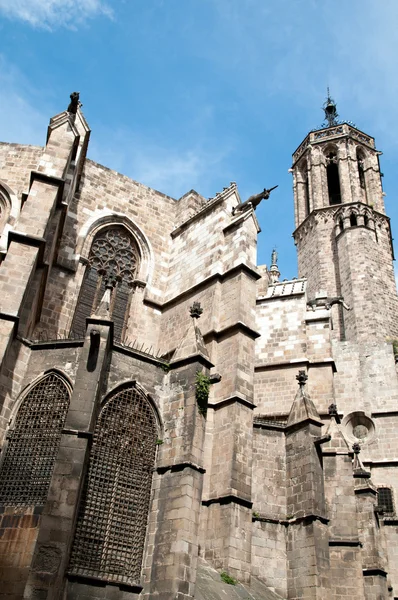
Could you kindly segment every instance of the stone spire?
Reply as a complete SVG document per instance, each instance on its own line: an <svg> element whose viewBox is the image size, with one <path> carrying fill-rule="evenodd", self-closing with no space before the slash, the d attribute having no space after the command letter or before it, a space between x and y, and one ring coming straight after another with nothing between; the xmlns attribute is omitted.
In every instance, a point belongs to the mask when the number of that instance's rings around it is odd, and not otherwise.
<svg viewBox="0 0 398 600"><path fill-rule="evenodd" d="M173 362L176 361L188 358L188 357L200 355L209 360L209 356L200 330L197 324L197 321L203 312L203 310L199 302L194 302L190 309L190 313L191 319L187 330L180 343L176 349L172 359Z"/></svg>
<svg viewBox="0 0 398 600"><path fill-rule="evenodd" d="M322 422L315 406L308 394L306 388L306 383L308 376L304 370L300 370L296 378L298 380L299 386L296 396L291 408L287 423L287 427L306 421L310 420L317 423L322 424Z"/></svg>
<svg viewBox="0 0 398 600"><path fill-rule="evenodd" d="M326 436L330 436L330 440L323 445L323 449L340 449L341 451L348 452L349 450L349 446L348 442L345 437L343 431L341 427L341 423L336 404L332 404L328 407L328 411L330 416L330 421L325 434Z"/></svg>
<svg viewBox="0 0 398 600"><path fill-rule="evenodd" d="M269 271L269 279L271 286L279 281L280 273L277 262L278 258L278 255L275 248L274 248L271 255L271 265Z"/></svg>

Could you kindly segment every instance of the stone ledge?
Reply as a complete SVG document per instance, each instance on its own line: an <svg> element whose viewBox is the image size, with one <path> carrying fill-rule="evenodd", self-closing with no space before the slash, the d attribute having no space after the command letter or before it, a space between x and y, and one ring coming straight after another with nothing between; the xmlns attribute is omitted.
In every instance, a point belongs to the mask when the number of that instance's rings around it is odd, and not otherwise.
<svg viewBox="0 0 398 600"><path fill-rule="evenodd" d="M328 365L332 367L333 372L337 372L337 368L335 362L333 358L326 358L322 360L318 361L312 361L307 358L303 357L298 359L293 359L290 361L284 361L268 363L257 363L254 368L255 372L270 370L281 368L295 367L301 365L305 365L309 368L313 367L328 366Z"/></svg>
<svg viewBox="0 0 398 600"><path fill-rule="evenodd" d="M217 330L213 329L202 335L206 342L214 340L218 341L219 339L230 335L239 332L244 334L253 339L261 338L261 334L252 328L241 321L238 321L221 329Z"/></svg>
<svg viewBox="0 0 398 600"><path fill-rule="evenodd" d="M208 358L203 353L197 353L192 355L175 360L171 360L169 364L170 370L174 370L181 367L191 364L195 363L199 363L203 366L209 369L213 368L214 366Z"/></svg>
<svg viewBox="0 0 398 600"><path fill-rule="evenodd" d="M280 519L259 515L258 516L252 515L252 522L266 522L274 524L279 524L283 525L287 527L293 525L299 524L303 522L308 522L310 523L318 520L324 524L328 524L330 520L327 518L320 515L312 514L300 516L299 517Z"/></svg>
<svg viewBox="0 0 398 600"><path fill-rule="evenodd" d="M160 465L154 468L157 473L162 474L166 473L168 471L173 472L177 472L182 471L186 468L189 468L203 474L207 471L205 468L190 461L184 461L180 463L175 463L167 465Z"/></svg>
<svg viewBox="0 0 398 600"><path fill-rule="evenodd" d="M37 171L31 171L30 182L30 189L35 181L36 181L50 185L58 188L57 195L57 204L61 203L63 196L64 189L65 183L65 179L60 178L53 176L48 175L43 172Z"/></svg>
<svg viewBox="0 0 398 600"><path fill-rule="evenodd" d="M132 592L137 594L141 592L144 586L134 583L127 583L119 582L104 578L102 578L91 575L83 570L78 569L79 572L70 571L72 572L66 572L66 576L69 581L74 582L80 583L92 586L104 588L108 586L119 587L120 591Z"/></svg>
<svg viewBox="0 0 398 600"><path fill-rule="evenodd" d="M252 508L253 502L248 500L244 498L233 494L228 494L230 495L221 496L204 500L202 500L202 506L209 506L212 504L221 504L221 505L234 503L247 508Z"/></svg>
<svg viewBox="0 0 398 600"><path fill-rule="evenodd" d="M369 576L378 576L387 577L387 572L380 568L376 567L377 568L367 568L363 569L363 575L364 577Z"/></svg>
<svg viewBox="0 0 398 600"><path fill-rule="evenodd" d="M19 244L26 245L31 247L38 248L38 264L40 267L43 263L43 259L46 242L44 238L28 234L14 230L10 230L8 234L7 248L7 252L12 241L13 242Z"/></svg>
<svg viewBox="0 0 398 600"><path fill-rule="evenodd" d="M186 298L196 293L203 288L208 286L212 283L219 282L240 272L243 272L257 281L261 276L255 266L251 266L244 263L240 263L221 273L220 271L205 278L200 282L186 289L179 293L174 297L162 303L156 299L147 296L143 298L143 303L148 306L150 306L158 310L165 310L180 302Z"/></svg>
<svg viewBox="0 0 398 600"><path fill-rule="evenodd" d="M254 409L257 407L238 392L233 395L223 399L216 402L208 403L207 407L216 410L225 406L230 405L236 402L241 404L249 408Z"/></svg>

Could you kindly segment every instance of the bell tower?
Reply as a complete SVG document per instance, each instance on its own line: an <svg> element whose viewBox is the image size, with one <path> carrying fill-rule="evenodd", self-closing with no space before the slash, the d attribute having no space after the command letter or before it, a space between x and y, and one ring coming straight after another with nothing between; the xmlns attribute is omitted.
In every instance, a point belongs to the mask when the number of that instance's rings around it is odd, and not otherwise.
<svg viewBox="0 0 398 600"><path fill-rule="evenodd" d="M325 120L321 127L310 132L294 153L292 169L294 181L295 223L294 239L297 247L299 276L308 278L307 291L308 300L312 300L321 292L329 297L342 296L351 310L345 310L341 305L332 307L333 335L335 339L356 341L381 340L398 335L398 304L393 265L393 252L390 221L385 212L379 162L380 153L375 146L375 140L355 127L352 123L339 121L336 105L329 92L323 107Z"/></svg>

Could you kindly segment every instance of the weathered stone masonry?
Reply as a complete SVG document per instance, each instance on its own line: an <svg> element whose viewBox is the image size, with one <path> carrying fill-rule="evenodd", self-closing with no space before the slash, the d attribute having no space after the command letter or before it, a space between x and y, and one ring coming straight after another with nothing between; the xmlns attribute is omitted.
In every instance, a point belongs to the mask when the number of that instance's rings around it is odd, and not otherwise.
<svg viewBox="0 0 398 600"><path fill-rule="evenodd" d="M398 385L394 353L398 332L398 301L395 287L390 221L385 214L378 152L373 138L347 123L336 122L334 101L325 103L327 125L310 133L292 156L299 278L281 282L275 251L269 268L257 265L256 245L259 226L252 204L242 204L235 182L208 201L193 190L176 200L86 159L91 132L75 99L67 110L51 119L45 148L0 143L0 440L0 598L35 600L177 600L251 597L260 600L384 600L398 597L398 518L395 511L398 488ZM236 580L236 587L222 581L219 574Z"/></svg>

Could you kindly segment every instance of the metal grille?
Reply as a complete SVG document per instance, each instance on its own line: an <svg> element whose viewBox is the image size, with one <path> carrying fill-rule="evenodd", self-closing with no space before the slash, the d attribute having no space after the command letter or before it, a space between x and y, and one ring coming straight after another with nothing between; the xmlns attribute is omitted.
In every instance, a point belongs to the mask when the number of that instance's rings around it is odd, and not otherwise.
<svg viewBox="0 0 398 600"><path fill-rule="evenodd" d="M153 410L147 399L133 386L120 391L108 400L101 412L95 429L86 484L79 513L75 537L71 555L70 574L88 576L124 584L139 584L149 506L150 494L156 447L156 423Z"/></svg>
<svg viewBox="0 0 398 600"><path fill-rule="evenodd" d="M124 331L125 318L129 304L129 298L137 270L138 258L138 252L132 238L123 227L118 226L100 232L94 239L90 252L89 259L72 325L72 331L85 331L86 320L98 306L105 290L105 282L112 283L111 317L114 322L114 334L116 339L121 339Z"/></svg>
<svg viewBox="0 0 398 600"><path fill-rule="evenodd" d="M61 435L69 404L70 395L67 386L61 377L54 373L50 373L41 379L29 392L19 408L14 429L8 433L8 442L0 474L0 504L13 506L26 505L40 505L45 503L47 496Z"/></svg>
<svg viewBox="0 0 398 600"><path fill-rule="evenodd" d="M385 487L378 487L378 506L384 506L384 512L389 513L394 513L394 507L392 489Z"/></svg>

